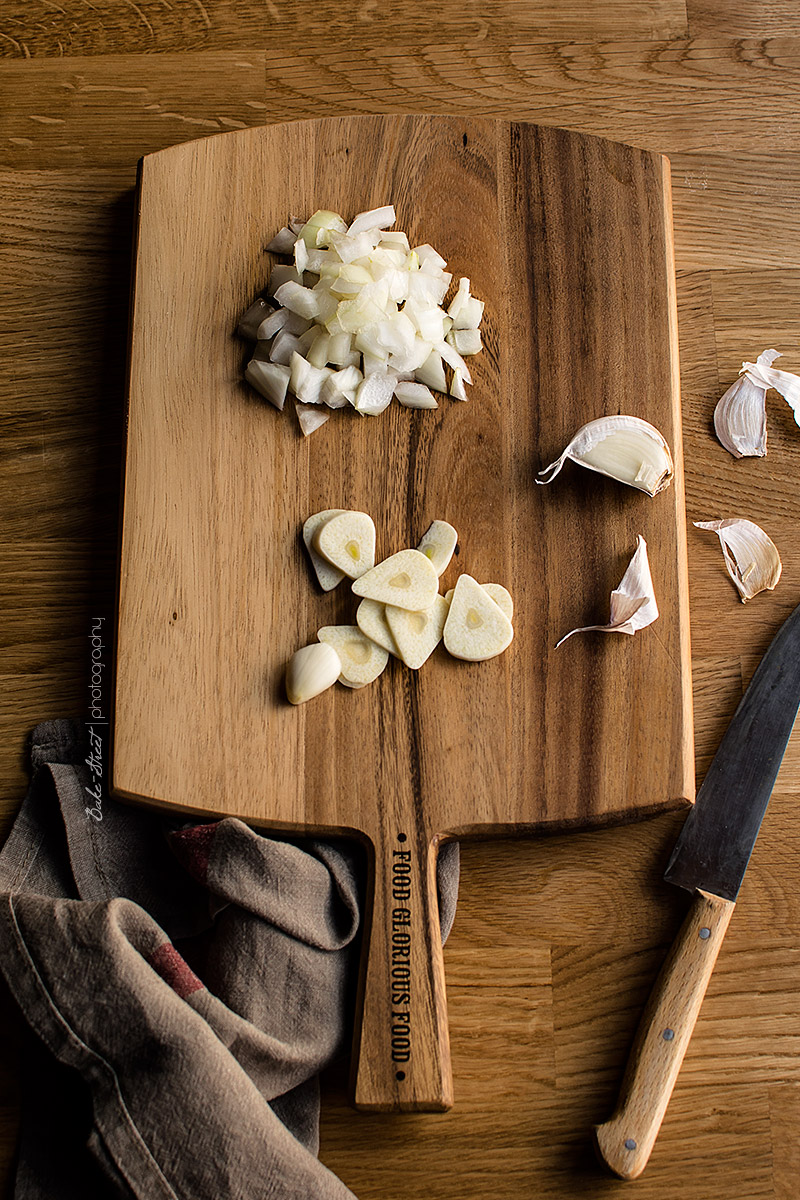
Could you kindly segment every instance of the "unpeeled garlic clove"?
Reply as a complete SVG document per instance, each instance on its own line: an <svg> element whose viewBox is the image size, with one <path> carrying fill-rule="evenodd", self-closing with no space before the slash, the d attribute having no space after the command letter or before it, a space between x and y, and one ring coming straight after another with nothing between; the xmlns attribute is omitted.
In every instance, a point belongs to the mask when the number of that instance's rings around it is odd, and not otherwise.
<svg viewBox="0 0 800 1200"><path fill-rule="evenodd" d="M319 643L315 643L299 649L292 657L287 667L285 682L287 697L291 704L296 705L303 703L322 693L334 684L341 674L342 666L338 653L332 646Z"/></svg>
<svg viewBox="0 0 800 1200"><path fill-rule="evenodd" d="M659 616L648 560L646 542L640 534L637 539L637 548L619 585L611 594L610 619L608 625L592 625L575 629L560 639L556 645L556 649L575 633L592 631L625 633L630 635L654 622Z"/></svg>
<svg viewBox="0 0 800 1200"><path fill-rule="evenodd" d="M766 391L769 385L763 378L762 371L769 368L779 353L774 350L766 350L759 357L756 364L743 363L739 378L728 388L719 401L714 412L714 424L717 437L725 449L735 457L765 456L767 452L766 409Z"/></svg>
<svg viewBox="0 0 800 1200"><path fill-rule="evenodd" d="M720 540L727 570L744 603L763 590L773 590L779 581L782 570L782 563L776 546L765 532L755 523L743 518L730 518L721 520L693 522L696 528L717 532Z"/></svg>
<svg viewBox="0 0 800 1200"><path fill-rule="evenodd" d="M667 488L671 482L674 474L673 460L667 442L655 427L640 418L624 415L598 418L584 425L572 439L559 458L539 473L538 483L549 483L557 476L567 459L653 496Z"/></svg>

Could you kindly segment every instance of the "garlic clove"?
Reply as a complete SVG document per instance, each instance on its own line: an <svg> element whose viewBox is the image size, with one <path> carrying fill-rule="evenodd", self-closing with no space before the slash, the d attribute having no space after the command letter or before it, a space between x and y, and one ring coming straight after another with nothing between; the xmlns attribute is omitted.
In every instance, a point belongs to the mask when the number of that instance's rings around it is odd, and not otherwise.
<svg viewBox="0 0 800 1200"><path fill-rule="evenodd" d="M457 542L458 536L454 527L445 521L434 520L416 548L431 561L439 577L442 575L451 561Z"/></svg>
<svg viewBox="0 0 800 1200"><path fill-rule="evenodd" d="M632 416L620 415L596 419L583 426L572 439L559 458L539 473L538 483L549 483L557 476L567 459L654 496L669 486L674 474L674 466L669 446L659 431L646 421Z"/></svg>
<svg viewBox="0 0 800 1200"><path fill-rule="evenodd" d="M356 622L363 633L378 645L381 646L396 657L400 656L396 642L386 619L385 610L385 605L372 599L364 598L359 605L356 614Z"/></svg>
<svg viewBox="0 0 800 1200"><path fill-rule="evenodd" d="M370 683L379 676L384 669L388 660L388 653L385 648L377 645L363 633L358 626L323 626L318 632L319 641L332 647L337 653L341 666L340 673L349 684L362 685Z"/></svg>
<svg viewBox="0 0 800 1200"><path fill-rule="evenodd" d="M399 656L406 666L415 670L420 668L427 660L442 639L444 627L450 607L444 597L437 595L432 606L427 611L415 612L386 604L385 617L396 644Z"/></svg>
<svg viewBox="0 0 800 1200"><path fill-rule="evenodd" d="M730 518L721 520L693 522L696 528L717 532L720 540L727 570L744 603L763 590L773 590L779 581L782 570L782 563L777 548L765 531L753 522L742 518Z"/></svg>
<svg viewBox="0 0 800 1200"><path fill-rule="evenodd" d="M352 590L356 595L415 611L424 611L431 607L438 592L438 577L431 561L416 549L407 549L399 552L382 561L355 581Z"/></svg>
<svg viewBox="0 0 800 1200"><path fill-rule="evenodd" d="M334 647L328 644L315 643L299 649L293 656L287 667L285 681L287 697L291 704L296 705L306 702L331 687L339 678L341 671L341 661Z"/></svg>
<svg viewBox="0 0 800 1200"><path fill-rule="evenodd" d="M654 622L659 616L648 560L646 542L640 534L637 539L637 548L619 585L611 594L610 619L608 625L592 625L575 629L560 639L556 649L575 633L593 631L632 634Z"/></svg>
<svg viewBox="0 0 800 1200"><path fill-rule="evenodd" d="M502 585L494 583L485 583L481 585L510 621L512 621L514 608L513 600L508 590Z"/></svg>
<svg viewBox="0 0 800 1200"><path fill-rule="evenodd" d="M447 615L444 628L444 644L449 653L457 658L469 661L484 661L502 653L513 640L513 627L508 619L488 593L470 575L462 574L457 581Z"/></svg>
<svg viewBox="0 0 800 1200"><path fill-rule="evenodd" d="M318 554L340 570L351 579L357 579L374 567L376 534L374 523L367 513L356 511L343 511L321 525L314 536L314 547Z"/></svg>
<svg viewBox="0 0 800 1200"><path fill-rule="evenodd" d="M303 526L302 536L319 584L324 591L329 591L336 587L345 576L344 572L332 565L318 554L314 546L314 539L323 524L345 510L331 509L314 514L307 519Z"/></svg>
<svg viewBox="0 0 800 1200"><path fill-rule="evenodd" d="M716 435L723 447L736 458L751 456L764 457L767 451L766 412L766 388L753 382L749 376L743 374L728 388L719 401L714 412L714 424Z"/></svg>

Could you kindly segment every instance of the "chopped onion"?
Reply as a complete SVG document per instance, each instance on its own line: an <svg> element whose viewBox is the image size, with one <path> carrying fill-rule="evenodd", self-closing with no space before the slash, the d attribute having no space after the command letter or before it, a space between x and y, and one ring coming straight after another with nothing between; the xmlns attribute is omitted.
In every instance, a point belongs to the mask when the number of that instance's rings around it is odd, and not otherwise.
<svg viewBox="0 0 800 1200"><path fill-rule="evenodd" d="M304 434L321 425L319 407L336 408L351 406L364 415L376 415L389 406L395 393L405 407L436 408L438 403L431 389L447 395L446 363L451 369L449 392L454 400L467 400L465 384L473 382L464 357L478 353L483 345L479 330L484 304L470 294L470 280L463 276L446 312L442 304L452 281L446 261L428 242L410 249L407 234L387 228L396 222L394 207L388 205L358 214L348 226L339 214L320 209L304 222L294 216L266 247L271 252L294 256L294 263L273 267L266 292L280 307L275 311L261 298L243 316L238 332L256 343L245 377L276 407L282 407L289 388L298 400L298 415Z"/></svg>
<svg viewBox="0 0 800 1200"><path fill-rule="evenodd" d="M400 381L395 388L395 394L399 402L406 407L421 409L432 409L438 407L437 401L428 387L420 383Z"/></svg>
<svg viewBox="0 0 800 1200"><path fill-rule="evenodd" d="M260 326L272 316L278 315L262 298L258 298L254 303L243 315L240 320L237 331L240 336L253 341L259 340Z"/></svg>
<svg viewBox="0 0 800 1200"><path fill-rule="evenodd" d="M299 423L304 436L307 436L318 428L329 419L330 413L322 409L300 403L296 403L296 410Z"/></svg>
<svg viewBox="0 0 800 1200"><path fill-rule="evenodd" d="M283 409L290 379L290 371L288 367L279 364L252 359L245 370L245 378L255 389L280 411Z"/></svg>

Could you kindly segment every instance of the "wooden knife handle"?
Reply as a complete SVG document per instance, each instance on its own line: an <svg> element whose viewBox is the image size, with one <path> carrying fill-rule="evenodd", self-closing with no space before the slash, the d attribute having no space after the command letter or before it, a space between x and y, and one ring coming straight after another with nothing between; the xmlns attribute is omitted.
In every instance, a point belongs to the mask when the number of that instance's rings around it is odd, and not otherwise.
<svg viewBox="0 0 800 1200"><path fill-rule="evenodd" d="M374 1111L445 1111L453 1102L443 959L436 887L436 847L409 823L408 832L384 845L373 841L372 902L365 934L356 1018L352 1089L356 1108Z"/></svg>
<svg viewBox="0 0 800 1200"><path fill-rule="evenodd" d="M686 918L657 979L641 1020L626 1068L617 1108L610 1120L595 1128L597 1150L611 1170L624 1179L634 1179L644 1170L654 1144L691 1036L734 906L732 902L698 890Z"/></svg>

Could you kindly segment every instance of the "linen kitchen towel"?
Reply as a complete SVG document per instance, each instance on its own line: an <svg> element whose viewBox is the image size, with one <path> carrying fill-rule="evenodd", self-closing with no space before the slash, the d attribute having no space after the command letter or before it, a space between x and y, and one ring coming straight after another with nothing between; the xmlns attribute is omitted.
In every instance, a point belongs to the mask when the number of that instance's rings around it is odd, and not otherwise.
<svg viewBox="0 0 800 1200"><path fill-rule="evenodd" d="M14 1200L99 1200L176 1198L196 1200L347 1200L353 1193L317 1159L319 1116L318 1072L348 1048L364 874L361 850L345 842L267 839L235 819L191 824L95 795L91 745L82 722L54 721L37 726L31 740L32 782L0 859L0 968L31 1032L23 1054L23 1110ZM439 890L443 934L451 929L457 897L458 845L452 843L439 854Z"/></svg>

